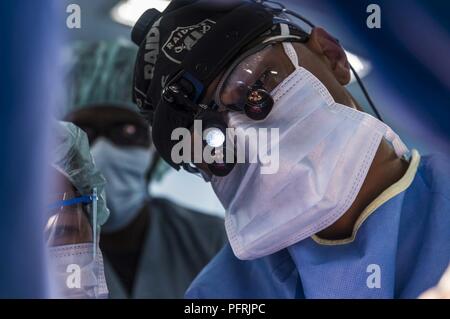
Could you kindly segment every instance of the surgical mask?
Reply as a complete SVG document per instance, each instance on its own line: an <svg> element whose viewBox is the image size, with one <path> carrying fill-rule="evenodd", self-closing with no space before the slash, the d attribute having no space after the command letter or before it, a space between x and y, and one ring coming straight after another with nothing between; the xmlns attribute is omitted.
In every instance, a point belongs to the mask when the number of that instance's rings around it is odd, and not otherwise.
<svg viewBox="0 0 450 319"><path fill-rule="evenodd" d="M93 243L78 244L59 246L49 248L49 265L51 270L53 289L56 298L73 299L104 299L108 297L108 291L105 278L102 254L98 248L95 257Z"/></svg>
<svg viewBox="0 0 450 319"><path fill-rule="evenodd" d="M383 137L393 144L396 154L400 157L405 155L408 151L406 147L395 133L385 124L370 115L335 102L325 86L311 73L298 65L298 58L291 44L283 43L284 49L294 65L297 69L271 92L275 103L272 111L266 119L258 122L251 120L244 114L236 112L230 112L228 121L229 127L242 129L253 128L279 129L279 139L270 141L267 147L270 152L278 148L279 156L279 170L274 174L267 175L261 174L264 164L259 160L255 163L238 164L229 176L222 178L214 176L211 181L214 190L226 210L225 224L228 237L234 253L239 259L250 260L269 255L294 244L317 233L335 223L351 206L360 190ZM258 146L249 144L250 148Z"/></svg>
<svg viewBox="0 0 450 319"><path fill-rule="evenodd" d="M102 231L108 233L115 232L124 228L132 222L137 217L145 202L149 197L145 175L153 155L151 150L140 147L118 147L108 140L103 138L98 138L91 148L91 153L94 159L96 165L107 181L106 186L107 205L111 212L110 216L106 224L102 226Z"/></svg>

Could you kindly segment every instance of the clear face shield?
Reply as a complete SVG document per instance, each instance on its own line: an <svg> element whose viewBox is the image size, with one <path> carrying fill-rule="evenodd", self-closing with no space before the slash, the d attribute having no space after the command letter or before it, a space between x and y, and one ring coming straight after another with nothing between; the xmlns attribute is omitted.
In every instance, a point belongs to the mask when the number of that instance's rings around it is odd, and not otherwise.
<svg viewBox="0 0 450 319"><path fill-rule="evenodd" d="M104 275L102 256L98 244L99 235L97 221L97 199L96 188L91 195L81 196L73 192L68 192L54 195L51 203L48 207L47 221L44 232L48 253L50 286L52 297L67 299L107 298L108 292Z"/></svg>

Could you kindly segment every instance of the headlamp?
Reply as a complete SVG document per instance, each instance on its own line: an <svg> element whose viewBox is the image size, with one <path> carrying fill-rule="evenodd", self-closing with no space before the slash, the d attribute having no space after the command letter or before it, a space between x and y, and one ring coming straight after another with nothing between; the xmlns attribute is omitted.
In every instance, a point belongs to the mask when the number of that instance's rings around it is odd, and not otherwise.
<svg viewBox="0 0 450 319"><path fill-rule="evenodd" d="M208 146L211 151L211 156L212 162L208 164L208 168L213 175L220 176L226 176L231 172L235 165L236 161L234 147L233 143L227 139L226 131L227 127L222 117L222 114L215 111L208 110L201 113L197 119L202 120L204 126L203 129L203 139L204 147Z"/></svg>
<svg viewBox="0 0 450 319"><path fill-rule="evenodd" d="M225 136L224 132L220 129L216 127L213 127L204 132L205 137L205 141L209 146L214 148L218 148L223 146L225 142Z"/></svg>

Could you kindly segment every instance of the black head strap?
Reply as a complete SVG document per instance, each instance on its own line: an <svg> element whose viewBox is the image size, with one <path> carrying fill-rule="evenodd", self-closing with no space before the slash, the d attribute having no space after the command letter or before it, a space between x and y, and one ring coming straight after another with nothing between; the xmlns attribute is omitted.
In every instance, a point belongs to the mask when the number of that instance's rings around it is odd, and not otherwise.
<svg viewBox="0 0 450 319"><path fill-rule="evenodd" d="M270 29L273 24L273 15L260 5L251 2L242 4L218 21L214 28L213 32L207 33L202 39L185 58L182 64L183 69L205 86L209 85L231 61L240 50L262 33Z"/></svg>

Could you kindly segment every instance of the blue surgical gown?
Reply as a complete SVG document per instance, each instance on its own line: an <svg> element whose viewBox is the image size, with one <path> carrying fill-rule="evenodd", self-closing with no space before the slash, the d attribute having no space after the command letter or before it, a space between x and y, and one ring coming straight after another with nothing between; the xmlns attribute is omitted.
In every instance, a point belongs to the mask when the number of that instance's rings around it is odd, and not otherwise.
<svg viewBox="0 0 450 319"><path fill-rule="evenodd" d="M412 162L416 161L415 168L408 168L410 180L406 188L381 204L363 221L352 239L343 243L325 244L313 238L309 238L269 256L250 261L242 261L236 258L228 245L207 265L190 286L186 294L186 298L384 298L415 298L428 289L436 285L450 262L450 159L442 155L430 156L421 158L415 150Z"/></svg>

